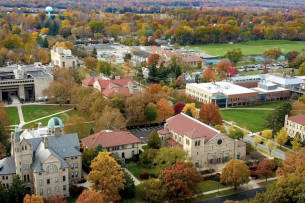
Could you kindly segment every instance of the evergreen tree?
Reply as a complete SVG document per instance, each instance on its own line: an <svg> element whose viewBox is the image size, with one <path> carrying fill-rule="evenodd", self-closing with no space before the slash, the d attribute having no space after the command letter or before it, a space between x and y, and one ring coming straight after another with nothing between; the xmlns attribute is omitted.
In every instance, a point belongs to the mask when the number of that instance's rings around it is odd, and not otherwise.
<svg viewBox="0 0 305 203"><path fill-rule="evenodd" d="M92 57L96 58L97 56L97 49L94 47L92 51Z"/></svg>
<svg viewBox="0 0 305 203"><path fill-rule="evenodd" d="M92 127L90 130L90 135L94 134L94 131Z"/></svg>
<svg viewBox="0 0 305 203"><path fill-rule="evenodd" d="M44 26L45 28L49 28L50 24L49 20L47 20Z"/></svg>
<svg viewBox="0 0 305 203"><path fill-rule="evenodd" d="M161 140L156 130L154 130L150 133L147 144L148 146L148 148L153 149L159 149L161 146Z"/></svg>
<svg viewBox="0 0 305 203"><path fill-rule="evenodd" d="M5 187L3 186L1 180L0 182L0 195L1 199L0 202L3 203L8 203L9 202L8 199L8 194Z"/></svg>
<svg viewBox="0 0 305 203"><path fill-rule="evenodd" d="M24 198L26 194L31 194L31 191L26 189L28 188L27 187L25 183L21 179L19 175L16 175L13 179L13 181L11 187L9 189L9 196L10 202L14 202L18 203L23 202L23 198Z"/></svg>
<svg viewBox="0 0 305 203"><path fill-rule="evenodd" d="M192 113L190 108L188 108L186 112L187 115L191 117L193 117Z"/></svg>
<svg viewBox="0 0 305 203"><path fill-rule="evenodd" d="M126 182L124 184L124 189L119 191L119 196L120 194L121 198L126 199L132 199L134 197L136 188L135 187L134 181L127 172L124 171L124 174Z"/></svg>
<svg viewBox="0 0 305 203"><path fill-rule="evenodd" d="M48 48L49 46L48 39L45 37L43 41L43 48Z"/></svg>
<svg viewBox="0 0 305 203"><path fill-rule="evenodd" d="M175 69L175 74L176 78L180 76L182 74L180 66L177 65Z"/></svg>
<svg viewBox="0 0 305 203"><path fill-rule="evenodd" d="M149 81L154 82L158 81L157 80L157 70L155 65L152 65L149 71L149 78L148 76Z"/></svg>

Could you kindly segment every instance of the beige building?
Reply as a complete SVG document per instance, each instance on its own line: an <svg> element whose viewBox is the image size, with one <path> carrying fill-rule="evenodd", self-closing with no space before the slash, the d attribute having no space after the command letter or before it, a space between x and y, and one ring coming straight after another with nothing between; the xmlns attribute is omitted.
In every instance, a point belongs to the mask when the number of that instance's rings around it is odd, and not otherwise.
<svg viewBox="0 0 305 203"><path fill-rule="evenodd" d="M293 138L297 135L295 134L299 134L301 141L303 142L305 138L305 115L301 115L291 116L289 118L287 114L285 117L285 122L284 127L286 131L289 135L289 136Z"/></svg>
<svg viewBox="0 0 305 203"><path fill-rule="evenodd" d="M166 142L175 147L178 147L188 152L191 158L191 160L196 166L202 170L214 168L215 169L220 169L225 166L228 161L232 159L239 159L244 160L246 155L246 148L244 142L240 140L236 140L232 139L226 135L215 129L185 114L181 113L166 120L166 124L164 125L164 129L158 131L159 136L160 136L163 143Z"/></svg>
<svg viewBox="0 0 305 203"><path fill-rule="evenodd" d="M94 148L98 146L98 145L102 145L106 150L113 153L118 153L119 157L128 159L135 155L139 153L139 149L141 141L140 139L139 139L129 132L125 131L117 131L106 130L99 132L82 139L81 140L84 146L84 148Z"/></svg>
<svg viewBox="0 0 305 203"><path fill-rule="evenodd" d="M69 186L81 180L82 155L79 149L80 145L77 133L71 134L62 134L63 130L63 122L58 118L51 118L48 123L48 127L40 127L36 130L25 130L19 137L19 133L17 129L11 135L11 156L0 160L0 176L4 179L3 183L8 189L12 182L12 177L18 175L32 191L35 195L39 195L43 197L52 196L69 196Z"/></svg>
<svg viewBox="0 0 305 203"><path fill-rule="evenodd" d="M51 65L56 66L62 68L71 68L75 69L79 67L79 61L77 57L73 56L71 50L67 49L65 49L62 47L56 47L55 44L51 50Z"/></svg>

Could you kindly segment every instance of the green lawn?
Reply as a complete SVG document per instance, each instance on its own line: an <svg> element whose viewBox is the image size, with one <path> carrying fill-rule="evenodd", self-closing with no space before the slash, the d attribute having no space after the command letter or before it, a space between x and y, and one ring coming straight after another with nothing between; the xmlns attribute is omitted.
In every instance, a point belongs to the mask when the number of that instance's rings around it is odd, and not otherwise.
<svg viewBox="0 0 305 203"><path fill-rule="evenodd" d="M20 122L19 116L18 113L17 107L6 107L5 110L10 118L12 122L13 126L15 124L19 124Z"/></svg>
<svg viewBox="0 0 305 203"><path fill-rule="evenodd" d="M264 130L263 124L265 123L265 119L264 119L267 115L268 114L272 112L273 111L267 110L221 110L220 112L223 119L224 120L229 121L233 121L239 126L241 126L252 132L258 132Z"/></svg>
<svg viewBox="0 0 305 203"><path fill-rule="evenodd" d="M76 201L78 197L67 197L63 199L67 200L68 203L76 203Z"/></svg>
<svg viewBox="0 0 305 203"><path fill-rule="evenodd" d="M25 122L27 122L33 120L38 119L42 117L57 113L71 108L73 107L65 105L64 106L54 105L24 105L23 107L22 105L22 110Z"/></svg>
<svg viewBox="0 0 305 203"><path fill-rule="evenodd" d="M154 171L154 169L144 168L141 167L134 163L130 163L132 164L128 164L126 168L139 180L140 180L140 177L139 177L141 173L153 173Z"/></svg>
<svg viewBox="0 0 305 203"><path fill-rule="evenodd" d="M145 150L149 149L148 148L148 145L146 145L141 147Z"/></svg>
<svg viewBox="0 0 305 203"><path fill-rule="evenodd" d="M214 193L208 194L195 198L194 198L192 202L196 202L205 200L209 199L216 198L218 194L218 192ZM238 190L230 189L222 191L219 192L219 195L222 196L228 195L240 192L242 191L238 189L240 188L236 189Z"/></svg>
<svg viewBox="0 0 305 203"><path fill-rule="evenodd" d="M301 51L304 47L305 43L303 42L299 42L284 40L260 40L256 41L244 42L239 43L229 44L225 44L203 45L192 45L184 48L189 49L195 49L204 51L208 54L215 56L223 56L226 52L228 50L235 48L241 48L242 51L244 55L250 55L259 54L259 55L266 50L272 48L277 47L281 48L283 53L287 53L294 50Z"/></svg>
<svg viewBox="0 0 305 203"><path fill-rule="evenodd" d="M218 185L219 185L219 189L227 187L228 186L223 185L219 182L211 180L206 180L204 181L203 181L199 183L198 184L201 192L205 192L209 191L216 190L218 189Z"/></svg>
<svg viewBox="0 0 305 203"><path fill-rule="evenodd" d="M256 104L247 106L243 106L233 107L231 108L274 108L274 109L280 106L284 101L273 101L275 102L271 102Z"/></svg>

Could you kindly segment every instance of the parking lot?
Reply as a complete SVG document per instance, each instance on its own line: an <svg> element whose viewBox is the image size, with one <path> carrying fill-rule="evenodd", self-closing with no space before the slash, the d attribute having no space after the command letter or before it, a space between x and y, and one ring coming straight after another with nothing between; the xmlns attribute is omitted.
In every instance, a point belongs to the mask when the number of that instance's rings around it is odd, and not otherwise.
<svg viewBox="0 0 305 203"><path fill-rule="evenodd" d="M158 131L159 130L163 129L165 127L162 125L158 126L153 126L149 127L141 128L130 129L129 132L136 136L138 138L142 141L142 144L146 144L150 133L154 130Z"/></svg>

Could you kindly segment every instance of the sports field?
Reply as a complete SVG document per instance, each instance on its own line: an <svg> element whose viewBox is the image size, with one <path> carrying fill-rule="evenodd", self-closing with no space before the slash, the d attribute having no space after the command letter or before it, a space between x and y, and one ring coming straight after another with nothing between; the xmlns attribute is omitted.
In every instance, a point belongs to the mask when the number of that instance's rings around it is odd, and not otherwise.
<svg viewBox="0 0 305 203"><path fill-rule="evenodd" d="M235 48L241 48L242 51L244 55L250 55L259 54L259 55L266 50L272 48L277 47L281 48L283 53L287 53L294 50L301 51L305 48L305 42L299 42L284 40L257 40L259 41L254 41L238 43L230 44L225 44L203 45L193 45L185 47L187 49L192 49L205 51L206 53L207 54L215 56L223 56L227 50L229 50Z"/></svg>

